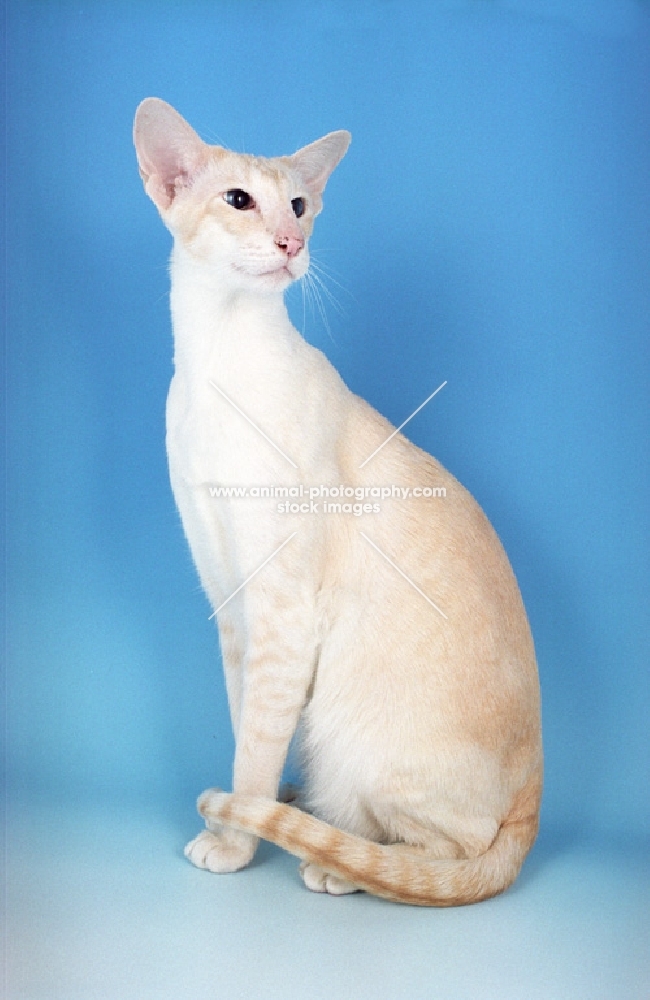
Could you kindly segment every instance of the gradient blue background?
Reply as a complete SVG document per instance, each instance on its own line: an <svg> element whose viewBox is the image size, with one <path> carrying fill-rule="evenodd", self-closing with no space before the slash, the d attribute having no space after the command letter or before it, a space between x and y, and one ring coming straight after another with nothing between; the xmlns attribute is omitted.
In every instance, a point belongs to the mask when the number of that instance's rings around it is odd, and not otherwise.
<svg viewBox="0 0 650 1000"><path fill-rule="evenodd" d="M10 1000L174 997L439 997L642 998L650 992L650 971L641 947L647 930L647 849L650 826L648 598L648 405L650 286L650 9L635 0L476 0L472 2L221 0L216 2L8 3L8 541L9 985ZM168 485L162 425L171 354L166 264L171 240L142 189L130 136L134 107L150 94L169 100L207 140L267 155L286 153L332 129L350 128L354 144L330 182L312 245L341 309L325 304L331 332L293 289L289 308L308 339L325 351L351 387L398 424L444 379L449 383L406 429L473 491L500 533L520 581L536 641L542 682L547 773L541 838L516 887L504 897L463 911L414 911L361 896L338 901L310 895L297 882L294 861L267 845L247 872L218 878L193 870L181 857L182 844L198 830L193 799L208 784L229 787L232 741L210 610L198 586Z"/></svg>

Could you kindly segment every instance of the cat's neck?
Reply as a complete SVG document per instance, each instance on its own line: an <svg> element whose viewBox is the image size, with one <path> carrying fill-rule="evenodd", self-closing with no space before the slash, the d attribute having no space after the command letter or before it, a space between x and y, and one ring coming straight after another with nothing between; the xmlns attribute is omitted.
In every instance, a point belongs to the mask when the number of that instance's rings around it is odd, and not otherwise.
<svg viewBox="0 0 650 1000"><path fill-rule="evenodd" d="M297 342L302 340L290 321L281 291L261 294L230 287L227 281L213 269L196 261L181 246L175 245L170 265L171 281L171 305L174 335L174 360L176 373L190 380L204 380L209 371L227 378L232 371L240 371L248 359L255 358L257 367L266 361L273 368L273 358L295 351Z"/></svg>

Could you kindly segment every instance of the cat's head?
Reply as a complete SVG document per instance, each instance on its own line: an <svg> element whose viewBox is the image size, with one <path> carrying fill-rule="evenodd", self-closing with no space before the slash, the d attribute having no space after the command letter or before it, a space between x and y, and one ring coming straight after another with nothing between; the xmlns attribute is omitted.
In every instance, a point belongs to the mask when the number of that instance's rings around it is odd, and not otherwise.
<svg viewBox="0 0 650 1000"><path fill-rule="evenodd" d="M214 269L215 276L232 287L264 291L282 290L307 271L309 260L307 242L322 204L322 195L327 179L346 151L351 137L347 131L333 132L289 156L266 159L233 152L204 143L187 122L169 105L158 98L148 98L138 106L134 124L134 139L141 177L165 224L191 256Z"/></svg>

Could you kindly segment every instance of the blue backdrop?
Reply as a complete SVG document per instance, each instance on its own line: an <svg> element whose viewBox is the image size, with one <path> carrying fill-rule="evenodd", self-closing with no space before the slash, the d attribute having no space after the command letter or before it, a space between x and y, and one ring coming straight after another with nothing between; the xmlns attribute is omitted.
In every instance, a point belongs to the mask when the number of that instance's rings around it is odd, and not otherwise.
<svg viewBox="0 0 650 1000"><path fill-rule="evenodd" d="M448 385L406 428L411 439L437 456L478 498L504 541L522 588L539 653L547 769L543 823L556 837L647 837L650 824L648 601L648 345L650 306L650 17L647 4L630 0L482 0L433 3L384 0L39 3L23 1L8 3L8 194L9 762L12 788L30 801L145 802L190 822L195 795L210 783L229 787L232 741L210 609L198 585L167 483L163 407L172 366L166 263L171 241L141 186L131 139L133 112L141 99L154 94L172 103L207 140L266 155L287 153L333 129L349 128L353 146L331 179L312 243L336 304L324 300L328 323L292 289L290 310L308 339L325 351L351 387L398 424L445 379Z"/></svg>

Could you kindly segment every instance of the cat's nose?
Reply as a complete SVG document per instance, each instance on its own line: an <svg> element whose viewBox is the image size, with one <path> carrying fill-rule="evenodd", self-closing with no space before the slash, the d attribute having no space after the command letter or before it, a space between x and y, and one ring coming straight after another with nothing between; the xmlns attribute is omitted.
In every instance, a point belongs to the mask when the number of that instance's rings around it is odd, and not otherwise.
<svg viewBox="0 0 650 1000"><path fill-rule="evenodd" d="M304 246L304 239L301 237L278 235L275 240L275 243L278 248L286 253L289 258L297 256Z"/></svg>

